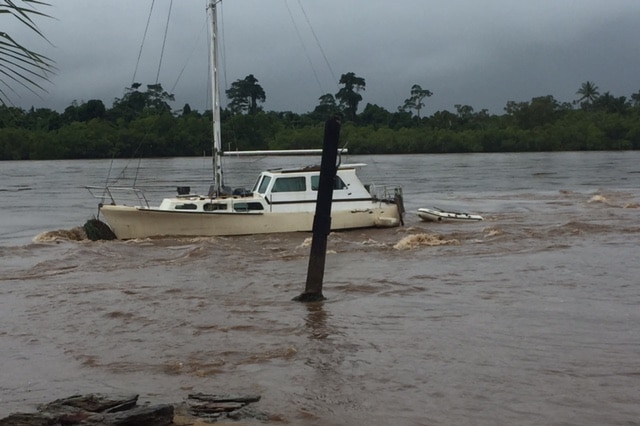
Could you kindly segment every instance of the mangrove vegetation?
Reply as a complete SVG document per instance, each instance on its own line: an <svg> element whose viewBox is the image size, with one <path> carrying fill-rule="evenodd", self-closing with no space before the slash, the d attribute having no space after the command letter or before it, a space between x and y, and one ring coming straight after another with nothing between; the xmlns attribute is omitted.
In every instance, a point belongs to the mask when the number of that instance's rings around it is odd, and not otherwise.
<svg viewBox="0 0 640 426"><path fill-rule="evenodd" d="M264 111L262 105L268 97L255 76L250 75L233 83L226 92L229 104L221 113L223 150L258 150L320 148L325 120L338 113L343 117L341 142L353 154L383 154L607 150L634 150L640 148L640 91L628 98L601 91L594 82L585 82L577 89L575 101L560 102L551 95L540 96L524 102L508 101L502 114L490 114L486 109L478 110L469 105L455 105L452 110L440 110L426 117L424 111L430 97L437 95L417 84L407 89L407 100L399 99L396 112L371 103L362 104L366 86L365 79L352 73L342 74L338 93L321 95L314 110L303 114L286 111ZM173 105L174 95L166 92L160 84L144 85L136 83L108 107L99 99L72 103L62 112L44 108L24 109L6 104L0 105L0 160L19 160L199 156L211 154L211 111L194 111L187 103L177 110Z"/></svg>

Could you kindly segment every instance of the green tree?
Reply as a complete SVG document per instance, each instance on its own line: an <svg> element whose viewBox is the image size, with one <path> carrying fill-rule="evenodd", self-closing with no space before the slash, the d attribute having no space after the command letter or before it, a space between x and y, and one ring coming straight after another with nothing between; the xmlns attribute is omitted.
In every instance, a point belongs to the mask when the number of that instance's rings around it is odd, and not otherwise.
<svg viewBox="0 0 640 426"><path fill-rule="evenodd" d="M147 90L144 94L145 98L145 107L149 108L161 113L167 112L171 112L171 108L169 102L175 101L175 96L163 90L162 84L157 84L147 85Z"/></svg>
<svg viewBox="0 0 640 426"><path fill-rule="evenodd" d="M376 129L383 126L388 127L392 117L391 113L382 107L368 103L367 103L360 117L361 122L366 125L372 125Z"/></svg>
<svg viewBox="0 0 640 426"><path fill-rule="evenodd" d="M606 92L593 101L592 108L596 111L602 111L610 113L614 113L625 114L630 109L630 104L627 100L625 96L617 97L613 96L608 92Z"/></svg>
<svg viewBox="0 0 640 426"><path fill-rule="evenodd" d="M92 99L85 103L78 105L76 101L73 101L71 105L66 108L62 116L63 121L67 124L77 121L81 121L84 122L89 121L95 118L103 118L107 112L104 103L100 100Z"/></svg>
<svg viewBox="0 0 640 426"><path fill-rule="evenodd" d="M105 104L100 100L96 99L92 99L84 103L80 106L79 117L81 121L89 121L95 118L103 118L106 112Z"/></svg>
<svg viewBox="0 0 640 426"><path fill-rule="evenodd" d="M355 120L356 115L359 103L363 99L359 92L365 90L366 84L364 78L358 77L352 72L350 72L342 75L338 83L344 85L338 92L335 97L338 100L341 107L349 119Z"/></svg>
<svg viewBox="0 0 640 426"><path fill-rule="evenodd" d="M32 130L48 132L47 131L55 130L61 127L63 123L60 114L56 111L46 108L34 108L32 107L27 114L25 118L25 126Z"/></svg>
<svg viewBox="0 0 640 426"><path fill-rule="evenodd" d="M30 159L30 151L31 145L35 136L33 132L24 128L11 127L9 128L0 128L0 161L5 160L25 160Z"/></svg>
<svg viewBox="0 0 640 426"><path fill-rule="evenodd" d="M423 100L425 97L429 97L433 95L431 91L424 89L422 89L420 85L414 84L411 88L410 97L404 101L404 105L400 108L402 112L403 111L416 110L416 114L420 119L421 110L424 106Z"/></svg>
<svg viewBox="0 0 640 426"><path fill-rule="evenodd" d="M455 106L458 118L458 121L461 126L465 128L472 120L474 116L474 108L468 105L457 104L453 106Z"/></svg>
<svg viewBox="0 0 640 426"><path fill-rule="evenodd" d="M235 113L240 113L245 112L251 115L256 114L263 109L258 106L258 102L264 102L266 99L266 95L263 89L258 83L258 81L252 73L241 80L237 80L231 84L231 87L225 92L227 96L231 101L228 107Z"/></svg>
<svg viewBox="0 0 640 426"><path fill-rule="evenodd" d="M576 93L576 94L580 96L575 103L579 103L583 109L589 109L593 103L599 96L599 91L598 86L594 83L590 81L585 81L581 86Z"/></svg>
<svg viewBox="0 0 640 426"><path fill-rule="evenodd" d="M454 114L446 110L438 111L432 115L430 122L434 128L443 129L450 129L454 128L457 123L457 116Z"/></svg>
<svg viewBox="0 0 640 426"><path fill-rule="evenodd" d="M35 89L45 91L38 81L48 81L48 74L54 70L53 61L48 58L29 49L17 41L7 33L0 31L0 104L5 105L8 98L6 90L14 91L11 87L15 84L22 86L35 93ZM50 5L38 0L22 0L23 5L17 4L17 0L2 0L0 7L0 15L7 14L17 19L28 28L46 40L31 17L38 16L49 17L33 7Z"/></svg>
<svg viewBox="0 0 640 426"><path fill-rule="evenodd" d="M535 127L544 125L552 122L559 117L561 110L561 105L550 95L532 98L531 102L519 102L508 101L505 110L511 119L513 119L514 124L523 129L531 129Z"/></svg>
<svg viewBox="0 0 640 426"><path fill-rule="evenodd" d="M114 121L120 118L130 121L142 115L143 111L147 111L151 115L171 112L170 102L175 100L175 96L164 91L161 84L157 84L147 85L147 90L144 92L137 90L141 87L141 83L133 83L130 88L127 88L125 95L121 98L116 98L114 102L113 106L108 115L111 120Z"/></svg>
<svg viewBox="0 0 640 426"><path fill-rule="evenodd" d="M421 121L412 116L412 112L401 111L397 111L399 112L392 113L390 118L389 125L390 128L395 129L407 128L416 127L420 125Z"/></svg>
<svg viewBox="0 0 640 426"><path fill-rule="evenodd" d="M183 116L187 116L191 114L192 112L191 106L187 103L186 103L182 109L181 111L181 115Z"/></svg>
<svg viewBox="0 0 640 426"><path fill-rule="evenodd" d="M319 103L310 115L317 120L322 121L326 120L330 117L339 112L339 109L335 97L331 94L325 94L319 97Z"/></svg>
<svg viewBox="0 0 640 426"><path fill-rule="evenodd" d="M278 124L274 114L259 113L254 115L248 114L235 114L229 121L222 123L222 138L225 145L222 149L229 150L264 150L269 149L269 141L273 139L278 130Z"/></svg>

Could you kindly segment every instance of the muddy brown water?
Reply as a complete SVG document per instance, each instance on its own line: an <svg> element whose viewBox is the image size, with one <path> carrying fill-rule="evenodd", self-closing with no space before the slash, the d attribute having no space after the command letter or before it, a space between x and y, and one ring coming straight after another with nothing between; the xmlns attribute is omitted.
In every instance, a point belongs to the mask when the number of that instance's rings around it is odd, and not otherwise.
<svg viewBox="0 0 640 426"><path fill-rule="evenodd" d="M325 302L306 305L290 301L304 289L311 235L305 233L219 238L89 242L74 229L95 213L96 203L81 186L100 183L126 165L124 176L148 187L154 200L175 189L171 174L197 189L209 164L203 159L144 160L142 171L133 171L129 163L100 161L10 162L1 164L0 257L0 417L15 411L32 411L37 404L79 392L139 392L145 402L180 402L189 392L262 394L258 408L271 414L274 423L316 425L374 424L431 425L629 425L640 420L640 207L640 153L570 153L365 157L350 157L347 162L366 162L362 181L387 179L404 186L407 214L404 228L342 231L330 234L324 284ZM482 223L421 223L413 211L430 205L484 215ZM229 159L227 179L239 179L240 172L314 160L312 158Z"/></svg>

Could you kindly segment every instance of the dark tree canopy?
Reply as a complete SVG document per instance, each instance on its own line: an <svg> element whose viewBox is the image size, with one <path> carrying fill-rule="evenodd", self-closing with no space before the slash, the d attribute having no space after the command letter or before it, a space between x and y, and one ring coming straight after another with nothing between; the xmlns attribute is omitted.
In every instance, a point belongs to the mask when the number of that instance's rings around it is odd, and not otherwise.
<svg viewBox="0 0 640 426"><path fill-rule="evenodd" d="M370 103L343 124L340 143L347 146L351 154L386 154L602 150L640 150L640 92L630 94L630 99L605 92L600 96L594 83L589 83L591 100L584 99L578 108L575 103L558 101L551 95L535 97L528 101L507 101L503 115L490 114L485 108L477 111L470 105L456 104L454 109L437 111L428 116L410 110L391 112L381 106ZM0 160L108 158L195 156L211 155L212 111L200 113L186 104L180 109L170 110L173 97L158 84L146 86L136 83L108 109L101 100L75 101L61 113L50 109L33 107L28 110L0 105ZM243 97L246 109L234 112L227 107L220 112L223 148L234 150L264 150L322 148L324 122L330 117L341 110L333 94L325 94L318 99L319 105L309 113L262 111L257 105L263 91L255 92L254 113L248 113L253 101L250 95ZM351 73L345 75L344 85L356 94L364 80ZM418 104L423 93L415 84L412 88ZM259 87L254 77L247 82Z"/></svg>
<svg viewBox="0 0 640 426"><path fill-rule="evenodd" d="M335 97L331 94L326 94L319 97L319 104L315 108L311 115L320 120L325 120L339 112L339 109Z"/></svg>
<svg viewBox="0 0 640 426"><path fill-rule="evenodd" d="M147 85L147 90L143 92L138 90L142 85L139 83L133 83L130 88L126 89L125 95L121 98L116 98L110 111L111 116L115 118L122 118L126 120L131 120L137 115L146 110L152 110L153 112L170 113L171 109L169 103L175 100L175 96L164 91L161 84L155 84Z"/></svg>
<svg viewBox="0 0 640 426"><path fill-rule="evenodd" d="M425 97L429 97L433 95L431 91L424 89L418 84L414 84L411 88L410 97L404 101L404 105L399 109L402 111L416 110L416 114L419 119L421 115L421 110L424 106L423 100Z"/></svg>
<svg viewBox="0 0 640 426"><path fill-rule="evenodd" d="M266 101L266 95L263 89L258 83L258 81L252 73L241 80L237 80L231 84L231 87L225 92L230 101L229 108L236 113L247 113L251 115L257 114L261 109L257 104Z"/></svg>
<svg viewBox="0 0 640 426"><path fill-rule="evenodd" d="M343 86L338 92L335 97L338 101L346 116L351 120L355 120L359 103L362 101L362 97L359 92L365 90L366 83L364 78L356 76L352 71L342 75L339 81Z"/></svg>
<svg viewBox="0 0 640 426"><path fill-rule="evenodd" d="M598 86L594 83L590 81L585 81L581 86L576 93L576 94L580 96L575 103L579 103L583 109L589 109L592 105L599 95L599 90Z"/></svg>

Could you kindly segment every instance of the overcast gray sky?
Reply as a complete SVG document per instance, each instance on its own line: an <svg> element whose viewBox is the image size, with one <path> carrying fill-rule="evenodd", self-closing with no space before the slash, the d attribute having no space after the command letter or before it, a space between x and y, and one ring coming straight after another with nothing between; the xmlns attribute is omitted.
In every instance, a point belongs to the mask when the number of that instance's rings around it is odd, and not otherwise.
<svg viewBox="0 0 640 426"><path fill-rule="evenodd" d="M640 1L636 0L296 0L223 0L221 11L224 55L222 89L252 73L266 92L265 110L307 112L314 109L321 94L338 92L337 78L349 71L367 80L361 107L370 102L395 112L408 96L413 83L435 93L426 103L424 114L446 109L454 112L456 103L470 105L477 111L485 108L500 115L507 101L527 101L536 96L553 95L557 100L571 102L583 81L592 81L604 92L627 97L640 90ZM37 23L52 45L34 37L28 30L5 15L1 17L3 31L56 61L58 70L39 98L22 89L10 96L14 104L25 108L46 107L61 111L73 101L102 100L108 108L134 80L144 84L155 84L170 0L156 0L138 71L135 67L152 0L49 0L52 6L39 9L55 19L37 18ZM201 111L208 107L207 94L206 0L174 0L158 82L176 95L175 110L186 104Z"/></svg>

